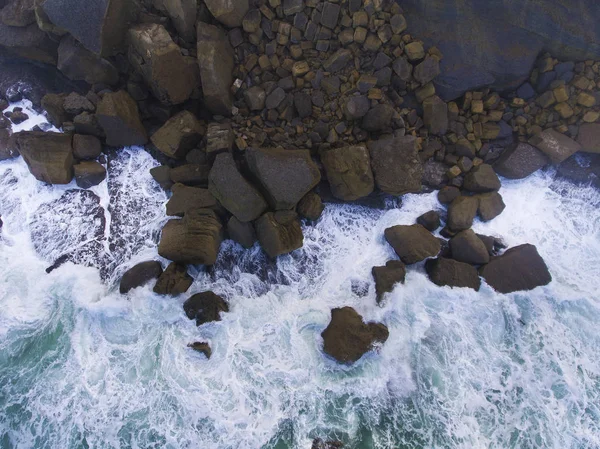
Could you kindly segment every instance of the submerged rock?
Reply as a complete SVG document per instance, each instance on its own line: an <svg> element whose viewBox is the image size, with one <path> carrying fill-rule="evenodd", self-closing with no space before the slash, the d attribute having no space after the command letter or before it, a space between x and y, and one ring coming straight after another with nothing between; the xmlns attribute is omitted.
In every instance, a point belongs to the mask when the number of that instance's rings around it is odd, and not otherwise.
<svg viewBox="0 0 600 449"><path fill-rule="evenodd" d="M280 211L274 213L270 212L266 213L256 221L255 226L258 239L262 247L268 255L272 258L289 253L302 247L303 243L303 233L296 213L291 211Z"/></svg>
<svg viewBox="0 0 600 449"><path fill-rule="evenodd" d="M195 319L198 326L208 322L221 321L220 312L229 312L229 308L227 303L221 296L217 295L211 291L207 291L194 295L184 302L183 308L187 317L191 320Z"/></svg>
<svg viewBox="0 0 600 449"><path fill-rule="evenodd" d="M184 293L189 289L193 282L193 278L188 274L186 265L174 262L172 262L162 274L158 278L153 290L155 293L163 295L178 295Z"/></svg>
<svg viewBox="0 0 600 449"><path fill-rule="evenodd" d="M388 242L394 249L396 253L404 263L408 265L416 263L430 257L434 257L439 254L441 247L440 241L425 228L421 224L409 225L411 226L403 225L393 226L385 230L385 237Z"/></svg>
<svg viewBox="0 0 600 449"><path fill-rule="evenodd" d="M471 288L477 291L479 290L481 282L477 271L472 265L451 259L441 257L428 260L425 265L426 271L430 280L438 286L463 287Z"/></svg>
<svg viewBox="0 0 600 449"><path fill-rule="evenodd" d="M377 303L381 302L385 293L391 292L397 283L404 283L406 274L406 266L402 261L392 260L387 262L385 266L372 267L372 274L375 281L376 297Z"/></svg>
<svg viewBox="0 0 600 449"><path fill-rule="evenodd" d="M341 363L347 364L351 364L357 361L367 352L371 350L376 343L383 343L387 340L389 333L387 327L380 323L364 323L362 317L351 307L335 308L331 312L331 320L328 326L321 334L324 342L324 352Z"/></svg>
<svg viewBox="0 0 600 449"><path fill-rule="evenodd" d="M157 261L147 261L138 264L126 271L121 279L119 290L121 294L124 294L135 288L142 286L151 280L159 277L163 272L162 265Z"/></svg>

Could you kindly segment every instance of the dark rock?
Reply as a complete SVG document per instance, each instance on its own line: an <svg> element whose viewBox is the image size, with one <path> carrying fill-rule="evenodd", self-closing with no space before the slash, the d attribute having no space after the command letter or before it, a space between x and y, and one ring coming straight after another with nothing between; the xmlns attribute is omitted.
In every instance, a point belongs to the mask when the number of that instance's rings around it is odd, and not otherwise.
<svg viewBox="0 0 600 449"><path fill-rule="evenodd" d="M108 61L99 57L98 55L88 50L84 47L71 36L67 35L62 39L58 48L58 59L57 66L60 71L71 80L79 80L87 82L89 84L100 84L113 85L117 83L119 79L119 75L117 69Z"/></svg>
<svg viewBox="0 0 600 449"><path fill-rule="evenodd" d="M360 95L358 96L352 96L347 100L344 108L344 112L347 120L356 120L361 118L366 115L370 108L370 102L367 97L368 96Z"/></svg>
<svg viewBox="0 0 600 449"><path fill-rule="evenodd" d="M428 159L423 165L423 173L422 182L424 185L439 189L443 187L448 181L446 174L448 170L447 165L442 162L437 161L432 159Z"/></svg>
<svg viewBox="0 0 600 449"><path fill-rule="evenodd" d="M452 258L458 261L471 264L486 264L490 260L488 251L485 245L471 229L467 229L458 233L457 235L451 238L449 243L452 255Z"/></svg>
<svg viewBox="0 0 600 449"><path fill-rule="evenodd" d="M17 27L25 27L36 22L34 7L34 0L14 0L5 5L0 1L0 21L6 25Z"/></svg>
<svg viewBox="0 0 600 449"><path fill-rule="evenodd" d="M499 179L491 165L487 164L481 164L470 171L464 178L464 188L472 192L486 192L495 191L500 190L501 184Z"/></svg>
<svg viewBox="0 0 600 449"><path fill-rule="evenodd" d="M192 296L184 303L183 307L187 317L191 320L195 319L198 326L208 322L221 321L221 312L229 312L229 308L227 303L221 296L217 295L211 291L206 291Z"/></svg>
<svg viewBox="0 0 600 449"><path fill-rule="evenodd" d="M378 104L369 110L362 120L362 128L368 131L376 132L385 130L390 128L395 111L392 106L385 104Z"/></svg>
<svg viewBox="0 0 600 449"><path fill-rule="evenodd" d="M456 232L470 228L477 213L479 204L479 199L476 197L460 196L453 200L448 209L448 220L447 225L451 230Z"/></svg>
<svg viewBox="0 0 600 449"><path fill-rule="evenodd" d="M412 136L400 136L402 137L387 138L368 142L368 146L372 162L372 167L377 187L382 191L391 195L402 195L406 193L419 192L421 188L421 182L423 174L423 168L418 153L416 143L416 139Z"/></svg>
<svg viewBox="0 0 600 449"><path fill-rule="evenodd" d="M588 153L577 153L561 163L558 169L557 175L577 184L590 184L600 187L600 155Z"/></svg>
<svg viewBox="0 0 600 449"><path fill-rule="evenodd" d="M369 152L364 145L357 145L347 147L335 148L323 151L321 154L321 161L326 170L327 178L331 188L332 193L336 198L347 201L355 200L359 198L365 197L372 193L374 189L374 180L371 165Z"/></svg>
<svg viewBox="0 0 600 449"><path fill-rule="evenodd" d="M17 125L22 123L29 119L29 116L25 113L19 110L14 109L10 114L10 120L13 124Z"/></svg>
<svg viewBox="0 0 600 449"><path fill-rule="evenodd" d="M284 14L288 16L291 15L302 12L302 11L304 7L304 0L283 0L283 10Z"/></svg>
<svg viewBox="0 0 600 449"><path fill-rule="evenodd" d="M216 260L222 238L222 225L215 213L209 209L194 209L187 211L183 219L171 220L164 226L157 252L163 257L176 262L205 265L213 265Z"/></svg>
<svg viewBox="0 0 600 449"><path fill-rule="evenodd" d="M438 212L434 210L427 212L417 218L417 223L421 225L429 231L433 232L439 228L441 224L440 221L440 216Z"/></svg>
<svg viewBox="0 0 600 449"><path fill-rule="evenodd" d="M262 87L258 86L252 86L244 91L244 97L245 101L249 108L253 111L260 111L265 107L266 95L265 91Z"/></svg>
<svg viewBox="0 0 600 449"><path fill-rule="evenodd" d="M507 250L502 256L495 257L486 265L480 268L480 274L492 288L501 293L508 293L525 290L531 290L539 286L547 285L553 280L544 261L538 253L535 245L525 244Z"/></svg>
<svg viewBox="0 0 600 449"><path fill-rule="evenodd" d="M73 166L75 179L76 183L80 188L87 189L101 183L106 177L107 172L105 167L96 161L81 161L81 162Z"/></svg>
<svg viewBox="0 0 600 449"><path fill-rule="evenodd" d="M142 286L151 280L159 277L164 272L159 261L147 261L138 264L127 270L121 279L119 289L121 294L125 294L135 288Z"/></svg>
<svg viewBox="0 0 600 449"><path fill-rule="evenodd" d="M396 253L403 262L408 265L416 263L428 258L437 256L440 251L441 247L440 241L425 228L421 224L411 225L412 226L402 225L394 226L385 230L385 237L388 242L394 249Z"/></svg>
<svg viewBox="0 0 600 449"><path fill-rule="evenodd" d="M525 100L529 100L536 96L536 93L534 89L529 82L527 82L523 84L517 89L517 96Z"/></svg>
<svg viewBox="0 0 600 449"><path fill-rule="evenodd" d="M85 97L74 92L73 92L64 98L63 107L66 113L73 116L86 112L91 113L95 111L95 106Z"/></svg>
<svg viewBox="0 0 600 449"><path fill-rule="evenodd" d="M457 187L449 186L444 186L438 193L438 200L443 204L449 204L453 202L457 198L461 195L460 191Z"/></svg>
<svg viewBox="0 0 600 449"><path fill-rule="evenodd" d="M312 444L311 449L340 449L344 446L341 442L337 441L324 441L319 438L317 438L313 440Z"/></svg>
<svg viewBox="0 0 600 449"><path fill-rule="evenodd" d="M64 95L54 94L49 93L44 96L41 101L41 106L46 112L47 117L49 122L57 128L61 128L63 123L69 119L65 111L63 106L64 102Z"/></svg>
<svg viewBox="0 0 600 449"><path fill-rule="evenodd" d="M324 209L324 206L320 196L314 192L310 192L304 196L298 204L297 209L298 214L302 217L312 221L317 221L320 217Z"/></svg>
<svg viewBox="0 0 600 449"><path fill-rule="evenodd" d="M197 187L190 187L178 183L173 185L171 189L173 194L166 205L166 214L169 216L176 216L183 217L189 210L196 209L211 209L217 212L219 208L218 203L209 190Z"/></svg>
<svg viewBox="0 0 600 449"><path fill-rule="evenodd" d="M170 175L171 181L174 183L179 183L190 186L207 186L210 167L206 165L198 164L186 164L170 169Z"/></svg>
<svg viewBox="0 0 600 449"><path fill-rule="evenodd" d="M88 135L74 134L72 143L73 149L73 153L74 157L80 160L92 160L98 158L102 152L102 148L100 140L97 137Z"/></svg>
<svg viewBox="0 0 600 449"><path fill-rule="evenodd" d="M105 139L105 133L100 124L95 114L91 114L87 112L84 112L74 117L73 121L73 125L76 133L86 135L90 135L95 136L101 139Z"/></svg>
<svg viewBox="0 0 600 449"><path fill-rule="evenodd" d="M190 111L182 111L168 120L161 128L152 135L151 140L158 150L169 157L177 159L183 159L189 151L197 145L202 139L204 130L202 125Z"/></svg>
<svg viewBox="0 0 600 449"><path fill-rule="evenodd" d="M11 139L11 135L8 129L0 129L0 161L6 160L18 157L19 155L18 151L15 144L14 140Z"/></svg>
<svg viewBox="0 0 600 449"><path fill-rule="evenodd" d="M277 87L267 96L265 105L267 109L274 109L278 107L286 97L286 93L281 87Z"/></svg>
<svg viewBox="0 0 600 449"><path fill-rule="evenodd" d="M406 82L410 81L412 77L413 67L408 61L405 57L398 57L394 62L392 66L393 70L400 79Z"/></svg>
<svg viewBox="0 0 600 449"><path fill-rule="evenodd" d="M195 342L193 343L188 344L188 347L198 352L199 352L203 353L206 357L209 360L212 354L212 350L207 342Z"/></svg>
<svg viewBox="0 0 600 449"><path fill-rule="evenodd" d="M503 201L502 196L497 192L491 192L487 193L478 195L479 203L478 213L480 217L483 221L489 221L493 219L502 213L506 206Z"/></svg>
<svg viewBox="0 0 600 449"><path fill-rule="evenodd" d="M229 152L232 150L235 136L230 123L209 123L206 134L206 151L208 158L212 161L217 154L224 152Z"/></svg>
<svg viewBox="0 0 600 449"><path fill-rule="evenodd" d="M510 179L521 179L525 178L546 165L551 161L541 152L534 147L526 143L519 142L506 149L505 151L493 165L495 171L500 175Z"/></svg>
<svg viewBox="0 0 600 449"><path fill-rule="evenodd" d="M153 290L155 293L163 295L178 295L184 293L189 289L193 282L193 278L188 274L186 265L178 263L172 262L162 274L158 278Z"/></svg>
<svg viewBox="0 0 600 449"><path fill-rule="evenodd" d="M242 246L247 249L251 248L257 240L256 233L253 226L251 222L242 222L238 220L234 215L229 220L227 224L227 229L229 237L234 241Z"/></svg>
<svg viewBox="0 0 600 449"><path fill-rule="evenodd" d="M275 213L269 212L265 214L256 221L255 226L259 242L269 257L274 258L280 255L289 253L302 247L303 243L303 233L296 213L291 211L280 211Z"/></svg>
<svg viewBox="0 0 600 449"><path fill-rule="evenodd" d="M335 359L340 363L351 364L359 360L364 354L372 349L375 343L383 343L387 340L389 333L387 327L379 323L364 323L362 317L353 309L349 307L344 307L331 310L331 320L328 326L321 334L324 342L324 352Z"/></svg>
<svg viewBox="0 0 600 449"><path fill-rule="evenodd" d="M579 128L579 132L577 136L577 142L581 145L582 149L581 151L593 153L600 153L600 123L586 123Z"/></svg>
<svg viewBox="0 0 600 449"><path fill-rule="evenodd" d="M424 122L431 134L441 136L445 135L448 130L449 123L448 118L448 107L446 103L437 96L433 96L428 98L423 101L424 118Z"/></svg>
<svg viewBox="0 0 600 449"><path fill-rule="evenodd" d="M171 168L165 165L161 165L163 166L158 166L150 169L150 174L159 185L165 190L170 190L173 183L171 180L170 174Z"/></svg>
<svg viewBox="0 0 600 449"><path fill-rule="evenodd" d="M40 181L52 184L66 184L70 183L73 177L73 163L72 138L70 135L32 131L28 132L21 132L14 135L17 150L25 160L32 175Z"/></svg>
<svg viewBox="0 0 600 449"><path fill-rule="evenodd" d="M122 90L114 93L105 93L97 108L96 117L106 136L106 144L112 146L116 147L138 145L142 145L146 144L148 140L146 132L141 122L137 105L126 91Z"/></svg>
<svg viewBox="0 0 600 449"><path fill-rule="evenodd" d="M581 145L569 137L556 131L553 129L546 129L541 133L530 138L529 143L538 149L547 156L548 156L553 163L557 164L562 162L568 158L573 154L581 150Z"/></svg>
<svg viewBox="0 0 600 449"><path fill-rule="evenodd" d="M398 283L404 283L406 274L406 266L402 261L392 260L387 262L385 266L373 267L372 274L375 281L376 297L378 303L382 301L384 293L392 292L394 287Z"/></svg>
<svg viewBox="0 0 600 449"><path fill-rule="evenodd" d="M347 49L343 48L339 49L324 62L323 67L327 72L335 73L343 69L347 66L349 62L353 60L353 55L351 51ZM339 6L337 6L338 10L339 12Z"/></svg>
<svg viewBox="0 0 600 449"><path fill-rule="evenodd" d="M420 84L424 85L435 79L440 73L440 65L438 60L436 57L428 56L426 59L415 67L413 75L414 77Z"/></svg>
<svg viewBox="0 0 600 449"><path fill-rule="evenodd" d="M51 65L56 65L57 59L57 44L38 28L37 24L32 24L25 27L13 27L0 23L0 47L3 47L11 53L23 58L29 59Z"/></svg>
<svg viewBox="0 0 600 449"><path fill-rule="evenodd" d="M217 157L209 175L209 190L229 212L236 216L240 221L245 222L252 221L259 217L267 208L267 203L257 189L250 184L239 172L232 156L228 153L221 153Z"/></svg>
<svg viewBox="0 0 600 449"><path fill-rule="evenodd" d="M180 37L187 42L193 42L196 37L195 30L197 14L198 2L197 0L162 0L161 2L177 31Z"/></svg>
<svg viewBox="0 0 600 449"><path fill-rule="evenodd" d="M296 92L294 95L294 105L299 116L302 119L306 118L312 115L312 101L311 97L307 93L301 92Z"/></svg>
<svg viewBox="0 0 600 449"><path fill-rule="evenodd" d="M439 286L462 287L472 288L478 292L481 282L477 271L472 265L454 260L440 257L440 258L428 260L425 265L426 270L429 278L432 282Z"/></svg>
<svg viewBox="0 0 600 449"><path fill-rule="evenodd" d="M214 18L226 26L230 28L238 27L242 26L243 19L249 9L249 4L248 0L205 0L205 3ZM197 27L200 28L203 24Z"/></svg>

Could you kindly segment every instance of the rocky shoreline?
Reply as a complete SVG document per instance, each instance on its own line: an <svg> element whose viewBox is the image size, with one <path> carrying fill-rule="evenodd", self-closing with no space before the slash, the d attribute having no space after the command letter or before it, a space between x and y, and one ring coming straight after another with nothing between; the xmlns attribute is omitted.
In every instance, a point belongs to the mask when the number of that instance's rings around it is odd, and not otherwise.
<svg viewBox="0 0 600 449"><path fill-rule="evenodd" d="M429 280L440 286L480 288L481 278L501 294L531 289L551 283L551 274L534 246L526 244L506 249L498 237L475 234L471 228L475 219L490 221L502 213L501 178L522 179L543 168L555 166L558 174L575 182L600 186L600 62L589 59L579 62L561 61L543 52L512 91L497 92L486 86L470 86L446 102L448 88L438 94L437 77L444 76L443 53L412 36L401 5L391 1L247 0L237 1L213 0L93 1L101 13L93 17L70 0L16 0L0 2L0 57L25 58L59 71L70 81L65 87L33 91L20 82L0 92L0 161L22 156L36 180L54 185L75 182L81 190L92 187L107 179L106 154L126 146L143 146L163 164L150 170L157 183L171 194L165 210L169 217L158 242L158 255L171 261L165 270L159 261L146 261L127 270L120 283L121 294L152 281L157 295L181 295L193 284L187 265L215 265L223 239L231 239L248 249L258 243L270 259L303 247L302 223L316 222L328 201L375 203L381 198L437 190L441 208L415 218L415 225L388 227L384 237L399 257L372 271L379 303L406 277L406 266L424 262ZM341 363L351 363L388 338L388 329L381 323L366 323L352 308L333 309L330 325L323 331L324 352ZM199 292L184 303L185 314L198 325L217 320L229 310L226 300L213 292ZM28 119L26 113L8 105L23 98L30 99L62 134L40 129L12 134L11 127ZM196 341L189 346L210 358L210 346Z"/></svg>

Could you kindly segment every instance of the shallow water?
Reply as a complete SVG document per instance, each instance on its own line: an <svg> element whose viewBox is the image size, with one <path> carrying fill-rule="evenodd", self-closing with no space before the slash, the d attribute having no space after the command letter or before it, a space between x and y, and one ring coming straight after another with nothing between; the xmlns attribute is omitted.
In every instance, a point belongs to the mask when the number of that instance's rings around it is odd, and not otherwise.
<svg viewBox="0 0 600 449"><path fill-rule="evenodd" d="M174 298L155 295L149 286L132 291L126 300L115 288L121 273L135 263L157 256L155 242L164 220L165 195L154 184L147 170L156 164L141 148L124 149L112 162L122 168L93 190L105 211L106 224L102 237L92 233L116 272L102 283L98 268L66 264L49 274L44 271L60 253L85 237L96 222L70 220L68 213L48 221L48 228L32 240L35 212L76 185L49 187L35 181L22 160L0 162L0 214L4 223L0 236L0 448L308 448L314 437L341 439L351 448L600 448L600 277L600 193L553 180L552 173L539 174L522 181L503 181L502 193L508 208L491 223L475 223L475 231L503 237L507 244L534 243L552 272L553 283L532 291L500 296L484 284L479 293L466 289L439 288L428 281L421 263L409 268L406 283L387 296L382 307L376 305L371 269L395 256L383 238L384 228L397 224L411 224L421 213L440 207L434 194L404 196L402 208L380 211L345 205L328 205L317 226L305 226L305 247L265 268L258 247L246 252L231 242L224 243L217 269L198 269L190 294L210 288L228 299L231 311L219 322L198 327L183 314L182 303L189 295ZM350 305L368 320L383 321L391 333L386 343L351 367L340 366L322 354L320 334L328 323L331 308ZM185 346L191 341L208 341L214 350L210 361ZM113 220L108 211L127 211L128 220Z"/></svg>

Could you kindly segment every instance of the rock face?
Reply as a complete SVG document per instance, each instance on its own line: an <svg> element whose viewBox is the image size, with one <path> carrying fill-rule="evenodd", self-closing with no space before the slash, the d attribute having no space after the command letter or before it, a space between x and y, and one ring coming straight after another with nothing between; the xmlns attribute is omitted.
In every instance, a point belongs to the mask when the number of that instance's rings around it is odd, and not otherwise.
<svg viewBox="0 0 600 449"><path fill-rule="evenodd" d="M459 232L457 235L450 239L450 247L452 254L452 258L457 261L472 264L486 264L490 260L488 251L482 240L470 229Z"/></svg>
<svg viewBox="0 0 600 449"><path fill-rule="evenodd" d="M167 203L166 208L167 215L183 217L188 211L195 209L211 209L217 211L219 207L216 200L209 190L203 188L186 186L177 182L171 189L173 194Z"/></svg>
<svg viewBox="0 0 600 449"><path fill-rule="evenodd" d="M463 287L471 288L477 291L479 290L481 282L477 271L472 265L454 260L440 257L435 259L428 260L425 266L429 279L438 286Z"/></svg>
<svg viewBox="0 0 600 449"><path fill-rule="evenodd" d="M387 340L389 333L387 327L379 323L364 323L362 317L353 309L349 307L344 307L331 310L331 320L328 326L321 334L324 342L324 352L341 363L347 364L351 364L359 360L364 354L372 349L375 343L383 343Z"/></svg>
<svg viewBox="0 0 600 449"><path fill-rule="evenodd" d="M146 144L148 140L146 132L141 122L137 105L127 92L121 90L114 93L106 93L98 105L96 113L96 117L106 136L106 144L115 147L137 145L142 145Z"/></svg>
<svg viewBox="0 0 600 449"><path fill-rule="evenodd" d="M117 70L111 63L88 50L79 43L71 36L67 35L62 39L58 48L58 61L57 66L60 71L71 80L81 80L91 84L102 84L113 85L117 83L119 79L119 75Z"/></svg>
<svg viewBox="0 0 600 449"><path fill-rule="evenodd" d="M231 154L227 153L221 153L216 157L215 162L209 174L209 190L220 203L239 220L242 222L252 221L259 217L267 208L267 203L257 189L250 184L239 172Z"/></svg>
<svg viewBox="0 0 600 449"><path fill-rule="evenodd" d="M241 26L244 17L248 11L249 7L249 3L248 0L205 0L205 3L214 18L226 26L232 28Z"/></svg>
<svg viewBox="0 0 600 449"><path fill-rule="evenodd" d="M145 79L156 98L161 102L168 105L175 105L185 102L190 96L194 88L194 77L192 72L185 62L180 49L172 40L169 34L162 25L154 24L141 24L130 29L128 33L130 45L128 55L130 63Z"/></svg>
<svg viewBox="0 0 600 449"><path fill-rule="evenodd" d="M84 2L77 0L46 0L42 5L43 10L54 25L67 31L89 50L102 56L108 56L114 54L123 47L127 26L132 14L132 4L126 0L91 0Z"/></svg>
<svg viewBox="0 0 600 449"><path fill-rule="evenodd" d="M121 280L119 289L121 294L124 294L135 288L142 286L151 280L159 277L163 272L160 262L156 261L147 261L138 264L126 271Z"/></svg>
<svg viewBox="0 0 600 449"><path fill-rule="evenodd" d="M396 253L404 263L408 265L416 263L428 258L437 256L440 251L441 247L440 241L422 226L418 224L409 226L400 225L385 229L385 237L388 242L394 249Z"/></svg>
<svg viewBox="0 0 600 449"><path fill-rule="evenodd" d="M155 133L151 136L151 141L161 152L169 157L176 159L183 159L189 151L195 147L202 139L203 135L203 126L190 111L182 111L171 118Z"/></svg>
<svg viewBox="0 0 600 449"><path fill-rule="evenodd" d="M382 191L391 195L402 195L407 193L420 191L423 172L423 168L417 152L416 139L412 136L401 136L403 137L389 138L369 142L368 146L372 162L372 166L377 187Z"/></svg>
<svg viewBox="0 0 600 449"><path fill-rule="evenodd" d="M231 88L233 81L232 74L234 66L233 50L226 35L217 27L199 21L197 29L197 54L204 96L205 104L213 114L230 116L233 103Z"/></svg>
<svg viewBox="0 0 600 449"><path fill-rule="evenodd" d="M480 268L480 275L485 279L488 284L500 293L509 293L524 290L531 290L539 286L547 285L553 280L544 261L539 254L535 246L530 244L525 244L511 248L502 255L494 258L486 265Z"/></svg>
<svg viewBox="0 0 600 449"><path fill-rule="evenodd" d="M52 184L66 184L70 183L73 177L73 165L74 161L72 147L72 138L70 135L32 131L30 132L21 132L14 135L17 149L24 159L27 164L30 171L34 177L40 181Z"/></svg>
<svg viewBox="0 0 600 449"><path fill-rule="evenodd" d="M369 152L364 145L357 145L346 147L329 149L321 153L321 161L325 169L332 193L337 198L346 201L351 201L370 195L374 189L374 180L371 165Z"/></svg>
<svg viewBox="0 0 600 449"><path fill-rule="evenodd" d="M577 142L582 146L582 151L586 152L595 153L600 153L600 123L588 123L583 125L579 128L579 132L577 138Z"/></svg>
<svg viewBox="0 0 600 449"><path fill-rule="evenodd" d="M107 174L106 169L103 165L95 161L83 161L73 166L75 179L77 184L80 188L87 189L101 183L105 179Z"/></svg>
<svg viewBox="0 0 600 449"><path fill-rule="evenodd" d="M268 255L272 258L289 253L302 247L303 243L303 235L300 223L295 212L287 211L280 211L275 213L269 212L265 214L256 221L255 226L258 239L262 247Z"/></svg>
<svg viewBox="0 0 600 449"><path fill-rule="evenodd" d="M387 262L385 266L373 267L372 274L375 281L376 297L378 304L382 300L385 293L391 292L397 283L404 283L406 274L406 267L404 263L400 261L392 260Z"/></svg>
<svg viewBox="0 0 600 449"><path fill-rule="evenodd" d="M222 238L222 225L214 211L207 209L194 209L187 212L182 220L170 220L163 229L158 249L160 255L172 261L191 264L213 265L216 260Z"/></svg>
<svg viewBox="0 0 600 449"><path fill-rule="evenodd" d="M158 294L167 295L178 295L186 292L193 283L193 278L188 274L186 265L178 263L172 262L167 268L159 277L154 287L153 291Z"/></svg>
<svg viewBox="0 0 600 449"><path fill-rule="evenodd" d="M453 200L448 209L448 220L447 225L451 230L456 232L470 228L477 213L479 205L479 201L477 197L460 196Z"/></svg>
<svg viewBox="0 0 600 449"><path fill-rule="evenodd" d="M548 157L555 164L561 163L575 153L581 150L581 145L567 136L552 129L548 129L533 137L529 141L529 143L538 149Z"/></svg>
<svg viewBox="0 0 600 449"><path fill-rule="evenodd" d="M199 326L208 322L221 321L220 313L230 311L227 303L221 296L217 295L211 291L207 291L193 295L184 303L183 307L187 317L191 320L195 318L197 326Z"/></svg>
<svg viewBox="0 0 600 449"><path fill-rule="evenodd" d="M500 175L510 179L522 179L527 177L543 167L551 161L541 152L531 145L521 142L519 142L506 149L500 158L493 165L495 171Z"/></svg>
<svg viewBox="0 0 600 449"><path fill-rule="evenodd" d="M320 182L321 176L318 166L314 163L308 150L257 149L249 148L245 154L247 164L251 172L267 194L267 199L272 208L276 210L288 210L294 208L301 199Z"/></svg>

